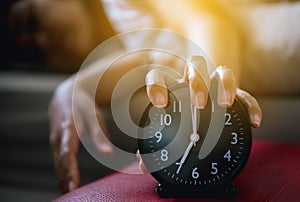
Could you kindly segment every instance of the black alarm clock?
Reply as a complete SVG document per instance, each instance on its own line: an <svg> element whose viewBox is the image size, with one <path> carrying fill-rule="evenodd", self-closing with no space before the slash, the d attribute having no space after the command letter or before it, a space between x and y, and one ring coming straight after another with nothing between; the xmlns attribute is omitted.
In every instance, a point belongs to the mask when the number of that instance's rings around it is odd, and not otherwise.
<svg viewBox="0 0 300 202"><path fill-rule="evenodd" d="M207 105L204 109L197 109L191 104L189 91L189 87L187 83L180 83L169 88L169 99L167 107L163 108L158 108L154 107L150 104L142 115L140 126L138 146L143 162L152 175L159 183L156 188L159 195L166 198L175 197L211 197L215 198L232 197L236 194L237 188L233 185L232 181L237 177L244 167L249 157L252 143L251 129L247 113L242 104L236 98L232 107L226 109L218 105L216 99L216 87L211 89Z"/></svg>

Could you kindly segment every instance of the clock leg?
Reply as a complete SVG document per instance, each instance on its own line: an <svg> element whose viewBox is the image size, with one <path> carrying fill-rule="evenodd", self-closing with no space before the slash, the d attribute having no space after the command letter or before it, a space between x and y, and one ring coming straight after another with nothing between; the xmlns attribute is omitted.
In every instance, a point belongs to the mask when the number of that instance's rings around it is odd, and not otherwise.
<svg viewBox="0 0 300 202"><path fill-rule="evenodd" d="M237 192L237 189L235 185L231 183L230 183L226 185L215 189L204 191L199 191L195 190L191 191L187 190L181 190L171 189L171 188L167 186L162 184L158 184L156 190L159 196L163 198L230 198L235 196Z"/></svg>

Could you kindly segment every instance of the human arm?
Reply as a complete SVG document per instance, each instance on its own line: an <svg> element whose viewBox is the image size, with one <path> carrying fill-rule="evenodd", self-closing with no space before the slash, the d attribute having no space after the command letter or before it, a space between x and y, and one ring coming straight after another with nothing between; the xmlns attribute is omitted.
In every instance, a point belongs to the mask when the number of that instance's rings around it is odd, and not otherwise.
<svg viewBox="0 0 300 202"><path fill-rule="evenodd" d="M165 1L164 4L157 6L157 10L162 14L165 13L164 20L167 24L185 36L193 41L207 53L219 68L216 69L208 68L211 79L217 79L219 82L224 84L223 92L219 90L219 104L224 105L224 104L228 107L232 105L233 101L236 96L241 99L243 103L248 110L249 116L253 127L259 127L262 120L262 111L256 99L249 93L238 88L239 87L241 70L242 50L242 33L237 23L234 13L235 11L233 7L229 12L228 8L217 1L205 2L207 1L195 1L191 0L186 2L177 2L172 5L174 7L174 11L166 12L166 10L170 4L170 1ZM198 103L206 103L207 95L207 90L204 84L199 83L201 80L201 75L197 74L193 68L188 68L188 75L192 75L187 79L190 81L192 92L192 100L198 100ZM148 94L151 101L151 97L155 97L155 93L149 93L152 92L157 92L166 93L166 90L156 85L148 86ZM194 99L197 92L201 92L204 96ZM175 18L179 12L180 18ZM227 68L222 68L224 64Z"/></svg>
<svg viewBox="0 0 300 202"><path fill-rule="evenodd" d="M110 70L108 74L104 74L100 84L98 82L101 76L105 71L108 64L115 60L115 55L111 55L103 57L91 64L87 65L87 68L83 69L66 80L57 88L51 100L49 107L50 133L50 142L54 160L55 167L59 181L60 188L65 193L73 190L80 186L80 174L78 169L77 156L80 138L86 135L90 136L98 151L105 154L112 154L112 149L111 144L103 135L107 137L115 134L107 134L103 124L105 117L102 116L101 109L106 107L110 103L113 87L120 77L131 69L145 63L144 57L145 53L138 53L131 56L125 57L117 62L110 66ZM98 85L104 85L104 88L99 89ZM97 119L92 118L95 114ZM101 131L98 125L101 125Z"/></svg>

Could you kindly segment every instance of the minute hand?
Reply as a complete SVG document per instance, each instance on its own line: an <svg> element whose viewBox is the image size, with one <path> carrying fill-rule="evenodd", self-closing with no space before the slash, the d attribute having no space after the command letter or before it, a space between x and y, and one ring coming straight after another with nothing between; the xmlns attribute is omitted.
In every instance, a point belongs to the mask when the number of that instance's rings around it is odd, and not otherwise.
<svg viewBox="0 0 300 202"><path fill-rule="evenodd" d="M185 151L185 152L180 161L181 162L176 162L176 165L179 165L178 170L177 168L176 174L178 174L180 172L181 168L185 161L191 149L194 144L194 141L190 141L190 142L186 150Z"/></svg>
<svg viewBox="0 0 300 202"><path fill-rule="evenodd" d="M196 145L196 143L199 139L199 135L197 134L191 134L190 138L191 140L188 146L185 151L185 152L180 161L181 162L176 162L176 165L179 165L178 170L177 168L176 174L178 174L180 172L181 168L185 161L187 157L190 152L190 151L194 144L195 147Z"/></svg>

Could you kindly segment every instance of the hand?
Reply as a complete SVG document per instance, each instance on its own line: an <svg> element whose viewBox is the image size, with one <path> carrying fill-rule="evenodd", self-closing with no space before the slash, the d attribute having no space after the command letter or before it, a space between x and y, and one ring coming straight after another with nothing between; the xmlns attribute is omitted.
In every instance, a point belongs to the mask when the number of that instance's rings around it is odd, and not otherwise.
<svg viewBox="0 0 300 202"><path fill-rule="evenodd" d="M204 58L200 56L192 56L187 59L185 67L184 75L182 80L188 80L190 89L191 100L196 107L201 109L205 107L207 103L208 95L208 87L206 87L210 85L210 80L216 80L218 83L218 105L228 108L232 105L236 96L239 98L248 111L249 116L250 120L252 126L256 128L260 126L262 119L262 111L258 103L254 97L245 91L238 89L236 85L235 78L232 71L228 67L221 66L214 70L209 77L209 81L205 80L205 76L202 75L198 72L203 72L203 69L206 69L206 62ZM148 96L152 104L157 107L165 107L168 102L168 96L166 79L166 74L163 73L154 69L152 72L149 72L146 79L147 91Z"/></svg>
<svg viewBox="0 0 300 202"><path fill-rule="evenodd" d="M95 107L94 99L89 94L82 90L83 91L78 90L74 95L73 90L74 85L72 80L67 80L56 89L55 93L50 102L49 108L50 130L50 143L53 155L55 167L59 181L60 187L63 193L71 191L80 186L80 177L77 160L77 155L79 144L79 138L87 131L90 133L98 150L103 153L110 154L112 151L111 145L99 136L98 126L98 123L94 123L93 119L89 118L92 113L94 113L94 105ZM77 113L77 120L74 120L74 113ZM97 113L98 120L101 120L101 115ZM73 103L73 109L77 111L72 110L72 101Z"/></svg>
<svg viewBox="0 0 300 202"><path fill-rule="evenodd" d="M217 80L219 84L218 91L218 105L225 107L230 107L233 103L236 95L245 107L247 109L252 127L257 128L260 126L262 119L262 111L256 99L251 95L245 91L237 88L234 76L231 70L228 68L220 66L210 75L210 80ZM204 81L203 77L199 73L201 68L206 68L206 62L204 58L200 56L192 56L187 59L187 63L185 67L185 72L182 80L186 80L189 82L190 90L191 100L196 107L201 109L205 107L207 103L208 95L208 91L207 84L211 84L207 81ZM156 77L154 78L146 78L147 92L149 98L152 104L157 107L165 107L168 102L167 86L164 82L166 76L159 71L155 71L155 73L152 72L147 75L147 77ZM142 172L147 172L144 165L141 160L139 165ZM152 82L147 82L148 81L154 81Z"/></svg>

